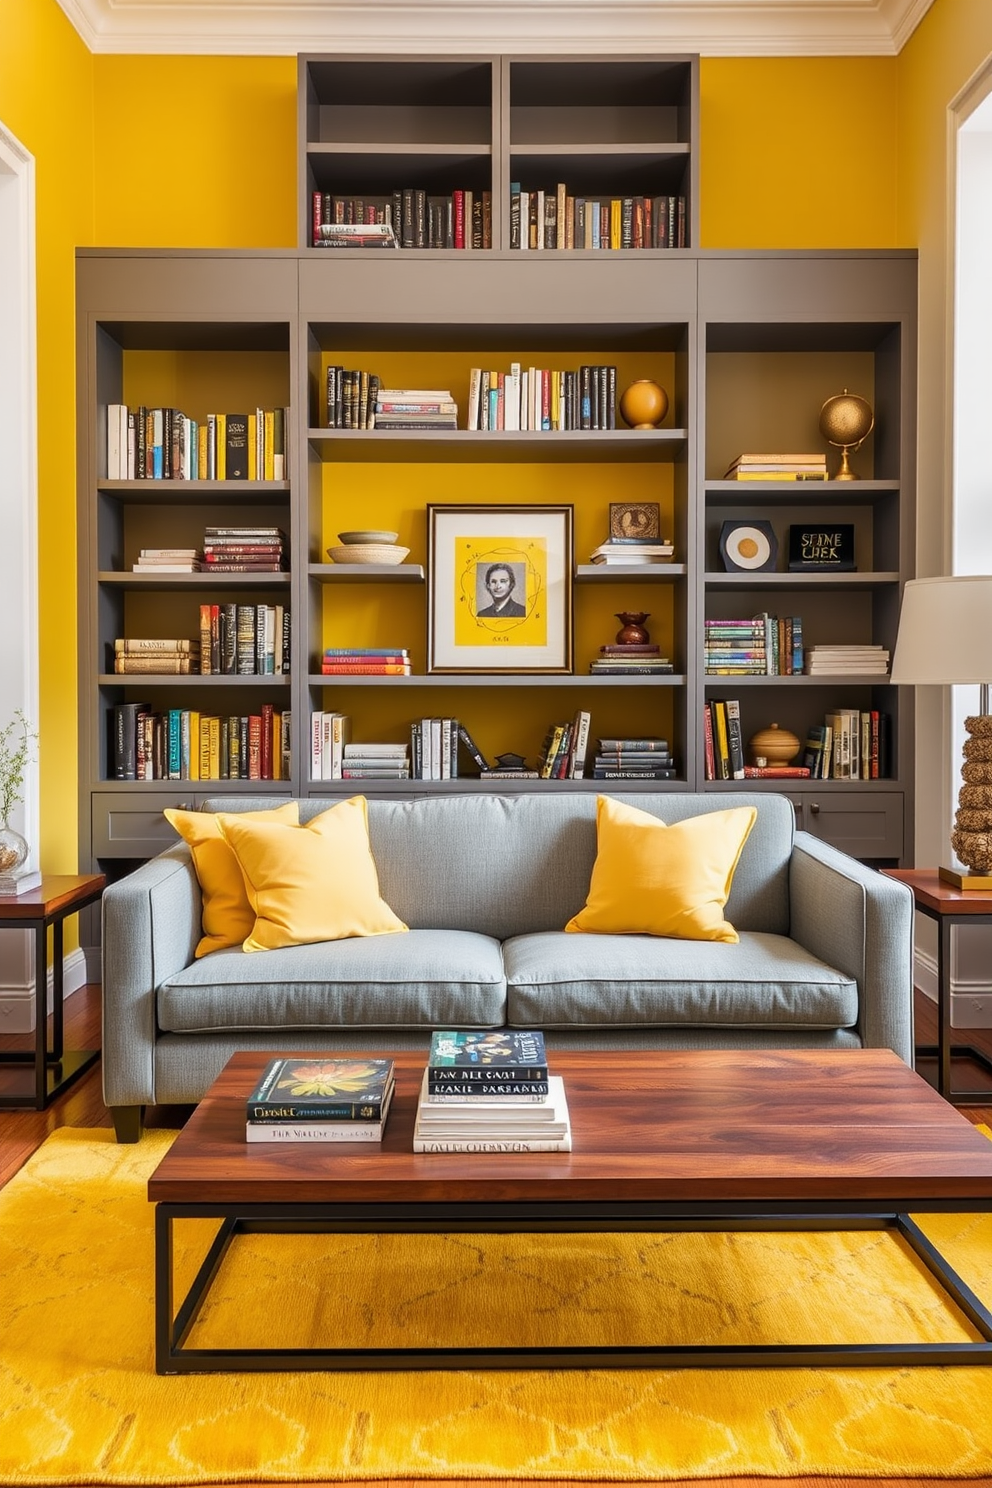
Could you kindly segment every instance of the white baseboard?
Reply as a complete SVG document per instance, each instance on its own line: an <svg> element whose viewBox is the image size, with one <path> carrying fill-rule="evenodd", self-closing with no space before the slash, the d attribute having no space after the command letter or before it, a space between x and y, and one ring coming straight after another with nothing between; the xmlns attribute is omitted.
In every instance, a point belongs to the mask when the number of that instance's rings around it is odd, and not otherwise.
<svg viewBox="0 0 992 1488"><path fill-rule="evenodd" d="M951 1026L955 1028L968 1029L992 1028L992 993L984 982L977 982L953 978L950 991L951 1003ZM914 985L935 1004L938 1000L936 959L917 948L914 960Z"/></svg>
<svg viewBox="0 0 992 1488"><path fill-rule="evenodd" d="M20 1034L33 1032L35 1027L35 994L33 982L0 983L0 1034ZM63 990L65 998L87 984L86 959L81 949L76 949L65 956L63 963ZM47 973L47 1005L50 1013L53 1003L53 975L50 967Z"/></svg>

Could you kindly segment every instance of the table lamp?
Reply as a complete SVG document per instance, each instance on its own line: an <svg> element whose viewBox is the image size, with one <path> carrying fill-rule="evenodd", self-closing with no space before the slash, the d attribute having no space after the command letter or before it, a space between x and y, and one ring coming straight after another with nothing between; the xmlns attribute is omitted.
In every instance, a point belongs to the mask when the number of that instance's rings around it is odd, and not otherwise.
<svg viewBox="0 0 992 1488"><path fill-rule="evenodd" d="M961 889L992 891L992 722L989 685L992 674L992 575L960 575L911 580L905 586L891 674L892 683L925 685L980 684L980 714L964 719L968 736L963 749L962 783L951 839L952 849L968 872L939 867L939 877Z"/></svg>

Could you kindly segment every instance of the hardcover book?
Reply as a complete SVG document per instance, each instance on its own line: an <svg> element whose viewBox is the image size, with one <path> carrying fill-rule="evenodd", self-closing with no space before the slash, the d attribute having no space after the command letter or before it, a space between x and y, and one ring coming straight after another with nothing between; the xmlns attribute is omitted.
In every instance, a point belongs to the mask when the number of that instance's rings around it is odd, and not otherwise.
<svg viewBox="0 0 992 1488"><path fill-rule="evenodd" d="M355 1059L318 1056L314 1058L279 1058L269 1061L247 1103L247 1120L251 1123L317 1121L327 1123L347 1121L380 1121L393 1081L393 1061L385 1058Z"/></svg>
<svg viewBox="0 0 992 1488"><path fill-rule="evenodd" d="M534 1030L502 1030L432 1032L428 1066L429 1079L454 1074L464 1083L489 1082L547 1081L548 1069L543 1034Z"/></svg>

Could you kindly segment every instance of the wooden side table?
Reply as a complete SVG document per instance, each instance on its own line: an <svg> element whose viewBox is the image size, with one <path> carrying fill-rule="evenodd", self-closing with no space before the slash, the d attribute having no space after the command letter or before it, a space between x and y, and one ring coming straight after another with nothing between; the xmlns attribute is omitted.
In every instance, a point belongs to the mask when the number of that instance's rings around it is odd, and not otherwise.
<svg viewBox="0 0 992 1488"><path fill-rule="evenodd" d="M66 918L99 899L106 883L104 875L44 876L39 886L20 895L0 895L0 927L35 931L35 1050L0 1052L0 1065L33 1065L33 1090L29 1080L24 1080L25 1090L9 1092L5 1084L0 1094L0 1107L42 1109L97 1061L100 1050L66 1051L63 1046L63 926ZM53 998L51 1047L47 1038L47 928L53 931Z"/></svg>
<svg viewBox="0 0 992 1488"><path fill-rule="evenodd" d="M937 979L938 983L938 1045L918 1045L916 1055L937 1056L937 1088L940 1095L957 1105L992 1105L992 1090L954 1090L952 1082L952 1058L967 1058L992 1074L992 1061L980 1050L969 1044L952 1043L950 979L951 930L955 925L978 922L992 924L992 893L960 890L942 880L935 869L884 869L884 873L906 884L913 892L916 910L938 923Z"/></svg>

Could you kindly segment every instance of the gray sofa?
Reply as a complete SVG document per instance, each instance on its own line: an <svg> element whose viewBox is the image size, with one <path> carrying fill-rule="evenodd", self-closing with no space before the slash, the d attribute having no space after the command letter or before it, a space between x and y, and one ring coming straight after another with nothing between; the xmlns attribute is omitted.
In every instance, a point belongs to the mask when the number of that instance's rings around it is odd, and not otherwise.
<svg viewBox="0 0 992 1488"><path fill-rule="evenodd" d="M546 793L369 800L369 830L383 897L411 932L246 954L239 949L193 959L200 932L201 894L186 845L176 845L106 890L104 897L103 1093L121 1141L138 1140L145 1104L197 1102L233 1052L240 1050L360 1050L425 1047L434 1028L511 1026L542 1029L553 1048L886 1047L912 1061L912 899L908 889L795 828L793 808L785 797L754 793L615 795L669 823L734 805L755 805L758 817L738 864L725 915L740 933L740 944L563 932L564 923L584 905L596 852L595 795L551 790ZM279 802L260 798L214 800L204 809L249 811ZM328 807L326 800L300 801L302 822Z"/></svg>

